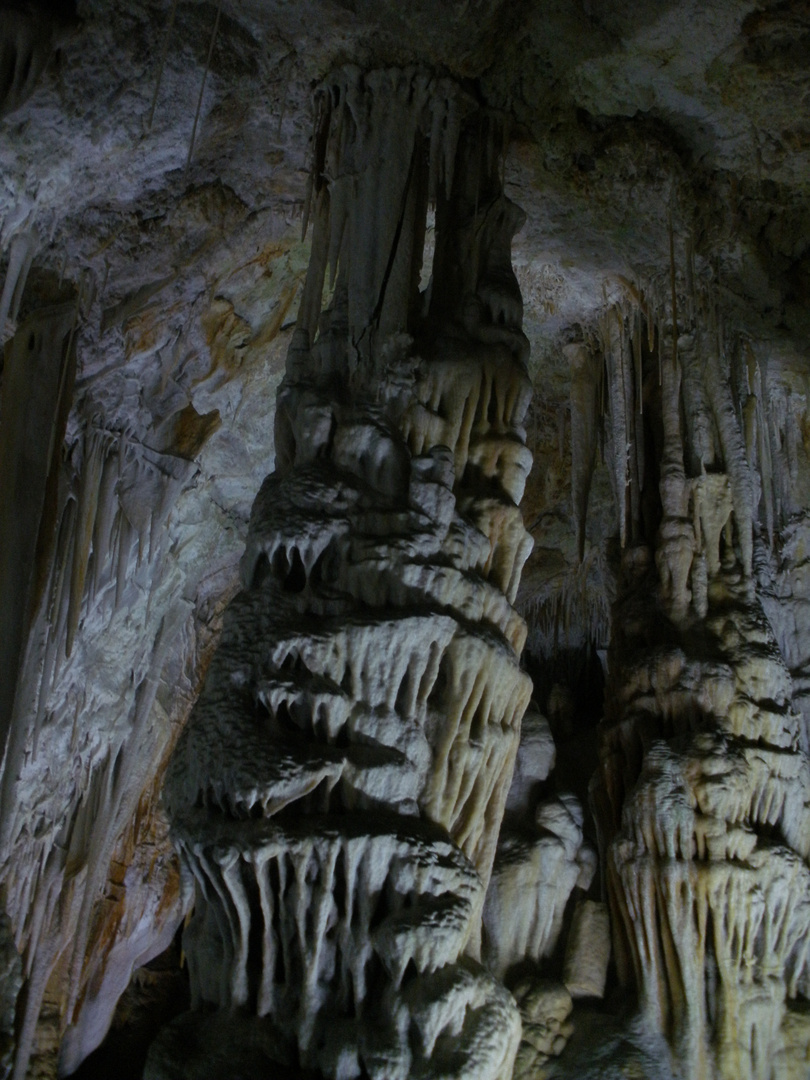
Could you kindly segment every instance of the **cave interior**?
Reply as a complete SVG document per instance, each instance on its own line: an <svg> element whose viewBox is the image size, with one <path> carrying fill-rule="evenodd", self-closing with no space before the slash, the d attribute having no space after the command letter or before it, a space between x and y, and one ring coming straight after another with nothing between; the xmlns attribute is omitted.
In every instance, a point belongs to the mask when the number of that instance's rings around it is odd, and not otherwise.
<svg viewBox="0 0 810 1080"><path fill-rule="evenodd" d="M810 1075L810 3L800 0L134 0L1 0L0 34L0 1076L17 1080L409 1080L806 1080Z"/></svg>

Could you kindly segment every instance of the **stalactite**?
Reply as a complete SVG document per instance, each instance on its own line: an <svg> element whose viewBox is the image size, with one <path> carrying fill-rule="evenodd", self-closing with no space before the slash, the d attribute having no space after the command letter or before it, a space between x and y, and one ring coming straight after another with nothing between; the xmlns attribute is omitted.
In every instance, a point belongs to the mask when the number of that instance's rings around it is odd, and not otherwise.
<svg viewBox="0 0 810 1080"><path fill-rule="evenodd" d="M189 142L189 146L184 175L187 176L192 159L200 113L204 96L205 89L218 32L222 9L222 2L219 0L217 8L204 70L191 133Z"/></svg>
<svg viewBox="0 0 810 1080"><path fill-rule="evenodd" d="M21 301L30 269L38 247L39 240L35 228L15 233L10 245L9 260L0 301L0 346L14 334Z"/></svg>
<svg viewBox="0 0 810 1080"><path fill-rule="evenodd" d="M703 381L703 359L696 339L693 335L689 343L683 343L679 351L682 375L682 389L687 427L685 446L685 451L688 459L686 463L690 475L698 475L702 468L713 468L716 463L716 451L712 417L705 387Z"/></svg>
<svg viewBox="0 0 810 1080"><path fill-rule="evenodd" d="M764 403L764 381L759 363L755 367L755 392L757 400L757 415L758 455L762 496L764 507L765 521L770 547L773 551L776 523L773 469L769 431L769 420Z"/></svg>
<svg viewBox="0 0 810 1080"><path fill-rule="evenodd" d="M163 72L176 16L177 6L177 0L173 0L166 29L164 34L154 91L146 126L147 131L151 132L161 84Z"/></svg>
<svg viewBox="0 0 810 1080"><path fill-rule="evenodd" d="M598 429L597 401L598 385L598 363L586 345L568 345L565 351L571 367L571 442L572 464L572 498L574 510L578 555L581 563L584 557L586 520L588 499L595 464Z"/></svg>
<svg viewBox="0 0 810 1080"><path fill-rule="evenodd" d="M0 99L0 117L8 115L23 105L33 92L54 51L75 25L75 5L65 4L51 7L27 6L6 6L0 13L0 85L2 92Z"/></svg>
<svg viewBox="0 0 810 1080"><path fill-rule="evenodd" d="M6 620L0 662L2 690L0 694L0 742L15 737L12 721L17 667L25 649L25 638L44 583L43 563L50 552L54 522L54 480L53 429L64 430L66 415L65 386L72 381L74 355L64 347L75 312L72 303L40 311L28 319L15 336L6 359L2 390L2 424L0 428L0 496L0 551L0 588ZM65 369L71 374L67 379L62 376Z"/></svg>
<svg viewBox="0 0 810 1080"><path fill-rule="evenodd" d="M750 577L752 568L753 540L753 493L743 437L732 400L725 358L718 352L712 362L707 363L704 370L708 394L719 435L722 457L730 480L738 542L740 546L744 573Z"/></svg>
<svg viewBox="0 0 810 1080"><path fill-rule="evenodd" d="M608 448L611 466L611 476L618 514L620 545L626 546L628 539L627 490L629 482L627 464L630 445L626 408L627 395L620 327L616 325L619 317L615 311L611 311L606 317L603 330L603 337L608 370L609 439Z"/></svg>
<svg viewBox="0 0 810 1080"><path fill-rule="evenodd" d="M584 561L560 580L555 579L539 588L528 587L521 596L520 609L531 629L530 650L534 656L547 657L558 647L579 648L590 642L606 643L610 639L611 607L614 591L613 575L607 559L604 544L594 544L586 551Z"/></svg>
<svg viewBox="0 0 810 1080"><path fill-rule="evenodd" d="M592 785L620 980L636 987L646 1025L667 1035L675 1061L691 1076L746 1077L793 1075L776 1065L797 1028L806 1031L791 1001L808 985L808 915L806 909L810 764L799 748L799 723L790 706L793 687L752 581L757 480L762 485L761 515L771 536L775 514L769 507L771 483L765 394L759 365L742 343L732 370L728 359L735 342L719 311L715 288L696 281L691 251L687 276L691 305L679 302L672 265L671 325L658 327L659 349L666 331L679 340L659 363L662 442L658 467L662 518L654 542L626 553L614 613L599 769ZM677 326L677 311L694 311L694 324ZM787 437L789 405L779 418Z"/></svg>
<svg viewBox="0 0 810 1080"><path fill-rule="evenodd" d="M85 455L81 471L81 485L79 493L76 531L73 548L73 563L70 575L69 605L66 644L66 654L70 656L79 622L85 590L86 575L90 559L92 539L99 502L99 496L105 451L103 440L92 436L85 442Z"/></svg>
<svg viewBox="0 0 810 1080"><path fill-rule="evenodd" d="M680 366L676 358L674 363L667 362L662 368L661 399L662 422L664 434L659 485L662 508L662 519L655 556L661 582L664 601L674 622L686 617L692 598L690 583L693 560L700 557L700 550L690 511L691 486L685 477L683 443L680 425L680 405L681 377Z"/></svg>
<svg viewBox="0 0 810 1080"><path fill-rule="evenodd" d="M633 348L635 363L634 372L639 414L643 414L643 404L642 347L642 306L641 302L633 314Z"/></svg>
<svg viewBox="0 0 810 1080"><path fill-rule="evenodd" d="M678 358L678 312L674 231L671 210L668 217L669 259L670 271L671 316L672 324L672 364L676 365Z"/></svg>
<svg viewBox="0 0 810 1080"><path fill-rule="evenodd" d="M106 430L90 427L75 443L71 454L62 455L61 434L50 438L55 504L49 511L54 540L51 568L37 593L19 673L19 701L29 703L25 713L16 705L3 769L2 864L29 868L8 887L7 907L27 969L26 1005L15 1057L15 1076L24 1077L46 985L55 971L68 982L62 988L71 1007L63 1012L63 1024L73 1022L73 1003L83 1000L82 1021L64 1038L65 1061L78 1065L111 1018L114 1000L88 1002L86 995L96 967L87 968L93 915L108 877L113 847L133 815L147 781L147 771L171 735L170 727L154 723L153 708L160 672L190 605L178 596L146 649L143 671L132 673L135 702L127 724L110 735L110 745L102 761L95 757L95 747L77 746L79 718L111 707L87 690L74 654L102 636L115 618L122 596L133 591L134 540L139 539L150 564L143 570L157 575L165 555L164 524L177 496L193 469L192 463L160 454ZM46 753L56 729L68 758L76 764L70 793L61 790L39 793L47 814L48 799L54 798L53 816L71 823L54 845L55 832L32 826L29 807L14 799L15 785L24 783L27 767ZM52 355L51 390L57 397L70 393L72 380L59 371L58 354ZM75 316L75 305L65 305L58 331L66 338ZM44 406L36 411L38 423L53 426L52 417ZM71 659L66 645L78 622L91 623L74 637ZM40 314L35 333L52 346ZM29 434L33 426L23 407L17 411ZM49 384L44 377L35 385L40 396ZM30 361L26 323L24 359ZM4 395L11 393L13 382L4 380ZM149 539L150 522L160 534ZM44 435L38 443L47 448L50 440Z"/></svg>

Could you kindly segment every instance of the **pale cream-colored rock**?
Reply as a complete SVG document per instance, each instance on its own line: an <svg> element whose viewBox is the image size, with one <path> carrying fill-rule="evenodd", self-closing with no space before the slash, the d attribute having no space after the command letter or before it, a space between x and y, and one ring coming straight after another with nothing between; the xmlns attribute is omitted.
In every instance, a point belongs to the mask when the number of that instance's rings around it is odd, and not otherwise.
<svg viewBox="0 0 810 1080"><path fill-rule="evenodd" d="M582 997L602 997L604 993L611 948L609 914L605 903L585 899L576 905L567 941L563 975L563 982L574 999Z"/></svg>
<svg viewBox="0 0 810 1080"><path fill-rule="evenodd" d="M694 498L695 531L698 547L703 549L707 560L707 571L711 578L719 572L721 559L721 539L725 539L726 547L731 548L731 521L733 510L733 502L730 482L728 476L721 474L703 474L693 482Z"/></svg>
<svg viewBox="0 0 810 1080"><path fill-rule="evenodd" d="M558 941L568 900L575 887L588 888L596 868L595 854L582 837L582 810L574 796L566 794L557 799L544 800L535 809L534 824L514 824L502 829L493 873L484 908L485 954L490 968L501 977L514 965L525 960L539 962L553 953Z"/></svg>
<svg viewBox="0 0 810 1080"><path fill-rule="evenodd" d="M808 759L800 749L800 720L793 710L790 672L757 596L757 561L768 563L764 550L755 556L755 535L772 534L770 459L784 435L767 446L762 438L761 377L745 345L724 348L723 329L696 291L684 307L673 267L668 321L660 319L644 350L640 318L616 305L601 337L606 354L608 447L617 501L617 529L625 550L613 626L599 771L591 789L600 834L617 967L621 981L637 989L644 1027L667 1036L675 1061L687 1077L752 1078L791 1076L783 1029L795 1023L795 999L803 997L808 980ZM644 485L655 474L658 500L652 513ZM649 409L656 437L645 435ZM656 334L660 353L654 367L652 352ZM755 524L757 502L763 502L761 520ZM577 352L575 370L582 368L585 357Z"/></svg>
<svg viewBox="0 0 810 1080"><path fill-rule="evenodd" d="M764 547L774 546L775 601L766 608L799 694L803 656L790 652L791 622L797 615L796 649L806 637L782 560L785 522L808 505L806 333L802 308L808 143L798 118L807 75L802 59L803 16L790 5L705 4L694 7L687 35L680 5L530 5L513 33L510 5L365 4L224 6L189 172L183 168L216 5L180 3L174 34L169 29L170 0L146 4L81 0L81 31L45 71L34 96L2 126L1 245L8 256L29 230L38 237L29 298L44 274L92 283L97 297L81 311L77 340L82 382L65 443L56 447L71 502L82 486L84 427L125 434L131 449L173 450L162 439L191 394L201 417L219 409L222 427L191 471L182 495L145 467L124 500L139 534L123 559L119 531L129 527L103 492L93 538L92 565L69 557L74 535L85 540L87 521L65 520L57 577L86 576L71 662L62 664L66 616L42 648L32 641L37 680L27 680L19 747L6 758L13 816L2 858L14 902L15 931L28 959L81 942L88 919L70 905L70 884L87 864L90 893L102 897L106 887L102 837L111 815L93 814L132 719L133 702L157 678L164 706L183 673L202 669L197 634L231 589L252 496L271 459L271 380L244 378L263 335L253 314L263 306L256 292L233 288L227 274L279 235L300 231L308 132L303 121L311 77L329 68L332 56L422 55L477 79L486 100L514 103L522 129L510 146L505 178L531 211L519 249L531 337L543 343L533 367L544 404L529 424L533 443L545 454L547 416L563 447L569 435L567 383L557 398L551 354L574 333L592 345L600 306L629 266L642 278L666 269L667 215L672 214L679 322L699 306L718 329L718 347L700 351L697 369L731 360L732 409L741 409L746 461L755 470L754 519ZM586 592L568 584L555 590L542 640L608 643L611 575L592 572ZM645 347L645 418L654 417L656 348L665 379L673 358L663 288L632 280L659 331ZM567 487L560 505L532 502L527 518L538 538L549 539L546 566L564 549L576 558ZM691 390L682 417L689 430L688 479L705 449L710 471L714 416ZM195 606L165 672L147 662L176 597ZM134 733L138 753L120 758L118 793L154 777L158 760ZM77 1011L115 993L103 979L103 952L78 963L101 981L98 998L78 990ZM205 338L194 331L200 306L218 316L230 306L228 329ZM243 206L208 223L182 213L189 196L199 204ZM53 870L63 830L76 836L64 889ZM494 317L514 318L514 309L487 284L480 301ZM613 539L592 499L588 512L588 541ZM168 55L153 124L148 114L164 43ZM455 586L438 567L432 596L445 606ZM268 297L280 278L278 259L258 268ZM736 699L733 730L743 734L753 707ZM295 318L286 290L268 328ZM561 485L566 471L543 463L539 484ZM689 727L688 688L680 688L675 720ZM147 317L116 324L143 299L154 297ZM113 454L101 470L107 493L119 482ZM628 448L638 467L639 438L613 444L612 461ZM150 559L151 536L165 537L169 558ZM375 587L364 567L354 574L368 596ZM18 49L22 82L37 70ZM191 270L166 283L193 249ZM139 911L138 879L127 888L133 911ZM748 376L740 380L736 356L739 340ZM243 214L257 224L248 233L236 228ZM648 486L657 471L646 443ZM36 38L47 37L46 17L40 12ZM87 481L93 480L98 462L88 455ZM690 601L686 620L706 613ZM625 426L652 431L655 419ZM220 345L228 337L228 379ZM148 724L161 725L165 714L155 709ZM634 357L628 349L623 372L631 375ZM20 1001L37 998L33 980ZM707 277L717 294L700 296ZM272 350L253 370L274 364Z"/></svg>

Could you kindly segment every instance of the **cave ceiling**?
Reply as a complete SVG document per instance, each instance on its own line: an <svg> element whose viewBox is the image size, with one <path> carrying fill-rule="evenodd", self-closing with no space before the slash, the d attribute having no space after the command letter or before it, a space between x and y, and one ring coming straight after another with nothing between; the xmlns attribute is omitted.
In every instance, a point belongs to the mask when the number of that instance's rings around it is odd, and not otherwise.
<svg viewBox="0 0 810 1080"><path fill-rule="evenodd" d="M30 99L4 120L0 153L0 244L7 253L17 235L32 234L33 273L24 304L37 306L56 280L81 290L79 397L118 431L132 424L154 449L169 449L181 406L210 419L191 440L220 507L243 521L261 474L272 454L273 379L279 376L309 249L300 240L311 160L311 87L337 66L425 65L464 80L482 102L509 117L504 144L506 189L528 215L513 248L532 348L532 367L563 402L567 396L565 367L558 373L560 345L591 333L607 303L644 292L648 302L667 293L671 275L710 283L726 321L800 367L808 336L810 133L808 117L810 9L804 3L434 3L375 3L245 3L197 4L81 4L75 17L55 4L47 65ZM265 397L243 390L244 379L269 380ZM218 447L226 455L222 468L204 462Z"/></svg>

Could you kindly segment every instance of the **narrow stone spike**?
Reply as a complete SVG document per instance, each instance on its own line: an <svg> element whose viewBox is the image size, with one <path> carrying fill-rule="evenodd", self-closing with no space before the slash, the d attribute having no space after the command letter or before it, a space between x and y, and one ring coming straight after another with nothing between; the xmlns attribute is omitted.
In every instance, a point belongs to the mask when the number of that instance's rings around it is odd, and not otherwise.
<svg viewBox="0 0 810 1080"><path fill-rule="evenodd" d="M163 39L154 92L147 121L147 131L151 133L164 68L175 20L177 8L177 0L172 0L169 17Z"/></svg>
<svg viewBox="0 0 810 1080"><path fill-rule="evenodd" d="M195 143L197 128L206 84L217 36L222 9L222 0L218 0L215 19L210 40L208 52L193 123L188 152L184 173L184 181L187 176L191 162Z"/></svg>

